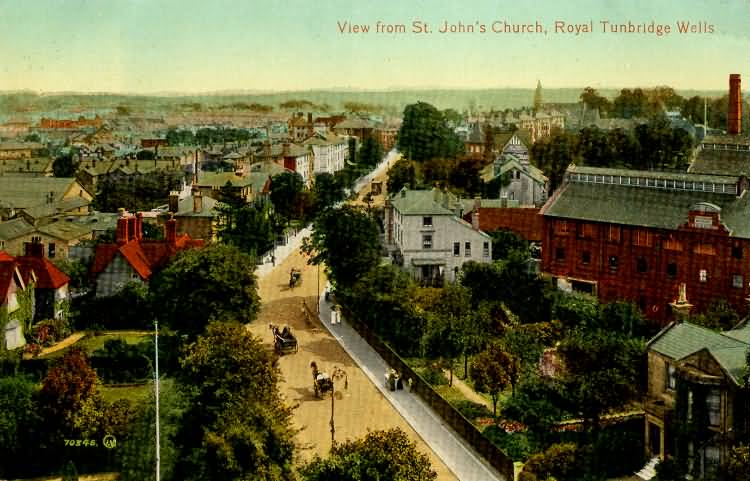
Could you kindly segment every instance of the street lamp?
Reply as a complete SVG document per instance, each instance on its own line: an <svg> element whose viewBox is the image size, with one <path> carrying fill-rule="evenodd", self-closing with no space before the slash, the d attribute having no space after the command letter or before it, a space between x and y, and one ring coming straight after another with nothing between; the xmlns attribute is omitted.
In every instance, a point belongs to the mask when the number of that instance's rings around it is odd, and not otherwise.
<svg viewBox="0 0 750 481"><path fill-rule="evenodd" d="M348 378L346 373L342 368L336 367L333 371L331 375L331 414L330 425L332 445L331 444L332 450L335 445L335 429L334 416L335 382L336 380L343 378L345 382L344 387L346 389L348 389Z"/></svg>

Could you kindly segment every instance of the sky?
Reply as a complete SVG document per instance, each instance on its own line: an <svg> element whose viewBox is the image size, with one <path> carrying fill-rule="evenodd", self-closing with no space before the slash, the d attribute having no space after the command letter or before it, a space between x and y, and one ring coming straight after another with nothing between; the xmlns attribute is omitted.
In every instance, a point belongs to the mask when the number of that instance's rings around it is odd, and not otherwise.
<svg viewBox="0 0 750 481"><path fill-rule="evenodd" d="M399 88L471 88L534 87L539 79L545 88L593 86L597 88L670 85L678 89L724 90L729 72L750 78L749 0L559 0L555 1L479 0L468 1L432 0L316 0L0 0L0 90L29 90L43 92L196 93L222 91L279 91L344 88L371 90ZM601 20L637 25L644 22L668 25L673 32L665 35L601 32ZM547 33L493 33L492 26L504 21L513 24L540 24ZM555 23L593 25L593 33L555 33ZM444 21L474 25L474 33L439 33ZM677 21L713 27L713 33L677 33ZM377 22L406 25L406 33L376 33ZM371 27L368 33L341 33L343 22ZM413 21L428 23L430 33L411 31ZM480 34L480 23L488 30Z"/></svg>

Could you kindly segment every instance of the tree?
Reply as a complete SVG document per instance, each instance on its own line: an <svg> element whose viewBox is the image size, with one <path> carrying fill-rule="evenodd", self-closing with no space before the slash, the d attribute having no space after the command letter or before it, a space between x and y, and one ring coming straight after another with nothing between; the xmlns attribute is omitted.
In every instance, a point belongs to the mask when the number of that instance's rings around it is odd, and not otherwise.
<svg viewBox="0 0 750 481"><path fill-rule="evenodd" d="M80 349L74 348L69 351L48 372L43 380L39 396L40 411L53 427L51 431L54 435L64 432L69 436L77 431L74 426L75 416L89 400L96 395L98 378L96 372L90 367L87 356ZM60 431L55 433L54 427Z"/></svg>
<svg viewBox="0 0 750 481"><path fill-rule="evenodd" d="M544 452L535 454L527 460L519 477L519 481L543 481L551 479L559 481L579 481L582 469L582 453L580 448L574 443L566 443L564 444L555 444L546 449Z"/></svg>
<svg viewBox="0 0 750 481"><path fill-rule="evenodd" d="M154 304L160 306L157 315L169 327L181 333L193 337L202 332L208 322L221 321L233 321L243 323L248 323L255 319L260 303L257 291L257 281L254 273L255 265L251 257L241 252L237 247L218 244L198 249L183 251L177 254L172 263L152 280L150 287Z"/></svg>
<svg viewBox="0 0 750 481"><path fill-rule="evenodd" d="M509 386L515 385L517 370L517 364L509 354L502 350L500 346L496 345L492 345L477 356L472 363L470 369L470 376L475 385L475 389L480 392L486 392L491 396L493 403L493 416L497 416L497 402L502 391Z"/></svg>
<svg viewBox="0 0 750 481"><path fill-rule="evenodd" d="M399 428L370 432L364 437L335 445L327 458L316 457L300 469L302 476L306 481L328 481L332 480L351 481L430 481L437 480L437 473L432 469L428 456L418 451L414 442Z"/></svg>
<svg viewBox="0 0 750 481"><path fill-rule="evenodd" d="M550 180L550 192L554 191L561 183L565 172L569 165L577 160L577 146L576 137L572 134L564 132L557 132L549 137L545 137L536 141L533 145L530 151L530 156L533 163L545 173Z"/></svg>
<svg viewBox="0 0 750 481"><path fill-rule="evenodd" d="M0 452L4 453L0 460L0 475L4 478L10 478L24 463L31 462L28 453L39 440L35 439L38 431L38 425L42 419L38 413L36 394L37 390L35 383L21 376L0 377Z"/></svg>
<svg viewBox="0 0 750 481"><path fill-rule="evenodd" d="M408 159L420 162L438 157L447 158L455 158L464 151L464 144L450 128L443 114L433 106L424 102L413 104L407 105L404 111L402 125L398 133L397 142L398 148Z"/></svg>
<svg viewBox="0 0 750 481"><path fill-rule="evenodd" d="M533 102L533 108L534 112L538 112L541 110L543 103L541 82L538 80L534 95Z"/></svg>
<svg viewBox="0 0 750 481"><path fill-rule="evenodd" d="M509 230L502 229L488 233L492 240L492 256L493 260L506 259L512 251L517 251L526 256L529 251L529 242L514 232Z"/></svg>
<svg viewBox="0 0 750 481"><path fill-rule="evenodd" d="M68 461L61 473L62 475L62 481L78 481L79 479L77 470L73 461Z"/></svg>
<svg viewBox="0 0 750 481"><path fill-rule="evenodd" d="M357 163L368 168L373 168L379 164L383 159L384 154L382 145L380 143L374 136L367 136L362 142L358 154Z"/></svg>
<svg viewBox="0 0 750 481"><path fill-rule="evenodd" d="M56 177L71 177L75 176L76 170L76 166L73 159L72 155L66 154L55 158L53 162L53 175Z"/></svg>
<svg viewBox="0 0 750 481"><path fill-rule="evenodd" d="M726 469L730 480L735 481L750 480L750 447L746 444L741 443L730 450Z"/></svg>
<svg viewBox="0 0 750 481"><path fill-rule="evenodd" d="M313 226L314 230L311 236L303 240L302 250L311 257L309 262L314 265L325 264L332 280L336 285L351 286L363 275L369 271L380 262L381 256L379 241L380 230L377 223L370 215L360 208L347 205L334 209L330 209L321 213L316 219Z"/></svg>
<svg viewBox="0 0 750 481"><path fill-rule="evenodd" d="M218 231L218 238L224 243L234 245L247 254L259 256L273 248L275 237L275 227L272 222L271 214L265 206L258 204L247 204L243 202L239 205L233 204L222 204L216 208L220 219Z"/></svg>
<svg viewBox="0 0 750 481"><path fill-rule="evenodd" d="M410 160L402 158L390 167L387 173L387 193L392 194L398 192L404 187L408 189L415 189L417 182L415 169Z"/></svg>
<svg viewBox="0 0 750 481"><path fill-rule="evenodd" d="M275 211L287 219L291 219L295 218L297 204L299 195L304 188L304 183L301 176L295 172L283 172L272 177L271 184L270 199L274 207Z"/></svg>
<svg viewBox="0 0 750 481"><path fill-rule="evenodd" d="M580 100L589 108L595 110L599 110L600 113L606 113L610 108L610 103L607 98L602 96L592 87L586 87L580 95Z"/></svg>
<svg viewBox="0 0 750 481"><path fill-rule="evenodd" d="M719 331L732 329L739 321L739 315L723 297L712 301L704 312L691 317L691 322L707 328Z"/></svg>
<svg viewBox="0 0 750 481"><path fill-rule="evenodd" d="M313 186L313 194L315 206L315 212L320 212L334 206L337 202L342 201L345 197L344 187L337 181L335 176L329 173L324 172L315 174Z"/></svg>
<svg viewBox="0 0 750 481"><path fill-rule="evenodd" d="M642 339L634 339L619 333L602 330L587 331L580 329L575 329L559 345L558 350L563 360L566 371L563 381L570 410L575 414L580 415L588 427L597 430L601 416L607 410L621 406L639 394L640 361L646 348Z"/></svg>
<svg viewBox="0 0 750 481"><path fill-rule="evenodd" d="M209 326L204 334L187 347L177 378L186 394L189 408L184 415L175 441L180 450L175 469L175 479L193 480L210 479L214 480L259 479L278 481L292 479L295 430L292 426L291 409L282 402L279 391L280 372L273 355L264 349L260 341L238 323L216 323Z"/></svg>

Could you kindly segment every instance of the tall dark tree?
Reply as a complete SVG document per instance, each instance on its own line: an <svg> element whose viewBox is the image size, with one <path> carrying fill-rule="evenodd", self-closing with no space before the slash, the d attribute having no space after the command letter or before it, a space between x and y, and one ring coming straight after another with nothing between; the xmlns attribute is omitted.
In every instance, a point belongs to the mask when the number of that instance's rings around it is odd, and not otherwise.
<svg viewBox="0 0 750 481"><path fill-rule="evenodd" d="M21 376L0 377L0 452L4 453L0 460L0 477L9 478L17 476L20 472L18 468L33 461L30 455L35 452L34 446L39 444L38 432L39 424L42 420L39 413L36 396L37 388L35 383Z"/></svg>
<svg viewBox="0 0 750 481"><path fill-rule="evenodd" d="M310 262L314 264L325 264L334 283L344 286L352 286L357 280L380 262L381 252L379 241L380 230L376 221L365 211L359 208L347 205L343 205L339 208L327 210L321 213L315 221L312 235L303 241L303 251L312 256Z"/></svg>
<svg viewBox="0 0 750 481"><path fill-rule="evenodd" d="M272 177L271 182L271 186L270 199L274 207L275 211L287 219L291 219L296 218L299 196L304 188L304 183L302 178L297 172L283 172Z"/></svg>
<svg viewBox="0 0 750 481"><path fill-rule="evenodd" d="M601 96L593 87L586 87L580 95L580 100L586 105L588 109L597 110L602 114L605 114L611 107L609 100L605 97Z"/></svg>
<svg viewBox="0 0 750 481"><path fill-rule="evenodd" d="M372 168L379 164L383 159L384 154L382 145L380 143L374 136L368 136L363 140L358 153L357 163L368 168Z"/></svg>
<svg viewBox="0 0 750 481"><path fill-rule="evenodd" d="M53 175L56 177L71 177L75 176L76 171L76 167L75 163L71 154L65 154L56 158L53 162Z"/></svg>
<svg viewBox="0 0 750 481"><path fill-rule="evenodd" d="M442 112L438 110L433 106L424 102L407 105L404 111L402 125L398 133L398 138L397 142L398 148L407 158L420 162L438 157L454 158L464 152L464 145L455 133L450 128Z"/></svg>
<svg viewBox="0 0 750 481"><path fill-rule="evenodd" d="M315 211L320 212L331 207L344 199L345 195L344 189L332 174L323 172L315 175L312 191L315 204Z"/></svg>
<svg viewBox="0 0 750 481"><path fill-rule="evenodd" d="M218 232L218 237L222 242L236 246L244 252L253 255L261 255L273 248L275 235L274 225L267 207L259 204L252 205L243 203L242 205L236 206L226 204L217 208L220 220Z"/></svg>
<svg viewBox="0 0 750 481"><path fill-rule="evenodd" d="M255 265L252 258L234 246L217 244L202 248L180 252L169 266L152 279L150 288L154 304L159 307L157 315L163 323L182 334L194 337L202 332L208 323L218 321L233 321L245 324L254 320L259 308L260 301L257 292L257 281L254 273Z"/></svg>
<svg viewBox="0 0 750 481"><path fill-rule="evenodd" d="M387 173L387 190L390 194L397 192L405 186L409 189L415 189L417 181L415 168L409 160L405 159L401 159L390 167Z"/></svg>
<svg viewBox="0 0 750 481"><path fill-rule="evenodd" d="M565 172L569 165L577 160L577 138L572 134L564 132L559 132L549 137L546 137L535 142L531 149L530 154L532 162L546 174L550 181L550 190L551 192L557 189L561 183Z"/></svg>

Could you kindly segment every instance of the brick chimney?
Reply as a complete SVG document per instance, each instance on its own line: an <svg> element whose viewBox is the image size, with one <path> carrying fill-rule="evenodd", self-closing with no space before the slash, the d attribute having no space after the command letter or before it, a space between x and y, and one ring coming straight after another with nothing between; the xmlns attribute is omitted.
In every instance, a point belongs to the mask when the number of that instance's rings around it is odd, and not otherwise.
<svg viewBox="0 0 750 481"><path fill-rule="evenodd" d="M135 239L136 233L136 221L135 217L131 215L127 217L127 222L128 228L127 237L128 241Z"/></svg>
<svg viewBox="0 0 750 481"><path fill-rule="evenodd" d="M140 241L142 239L143 233L143 215L141 212L137 212L135 216L135 232L134 237L135 239Z"/></svg>
<svg viewBox="0 0 750 481"><path fill-rule="evenodd" d="M471 218L472 228L475 230L479 230L479 217L480 213L479 211L481 204L481 199L478 195L474 199L474 207L472 211Z"/></svg>
<svg viewBox="0 0 750 481"><path fill-rule="evenodd" d="M165 238L168 244L174 246L176 243L176 222L171 213L169 219L165 223Z"/></svg>
<svg viewBox="0 0 750 481"><path fill-rule="evenodd" d="M172 213L174 213L178 212L179 196L179 192L177 191L170 191L168 205L168 211Z"/></svg>
<svg viewBox="0 0 750 481"><path fill-rule="evenodd" d="M32 242L24 242L24 255L27 257L33 257L40 258L44 257L44 250L43 245L40 241L38 237L32 237Z"/></svg>
<svg viewBox="0 0 750 481"><path fill-rule="evenodd" d="M119 216L117 220L116 235L116 241L118 245L122 245L128 242L128 222L125 211L122 207L118 210Z"/></svg>
<svg viewBox="0 0 750 481"><path fill-rule="evenodd" d="M742 101L741 88L741 81L740 74L730 74L729 81L729 103L727 123L727 130L729 135L739 135L741 131Z"/></svg>
<svg viewBox="0 0 750 481"><path fill-rule="evenodd" d="M202 195L199 190L198 190L193 193L193 211L194 213L198 213L202 211L203 209L202 199Z"/></svg>

